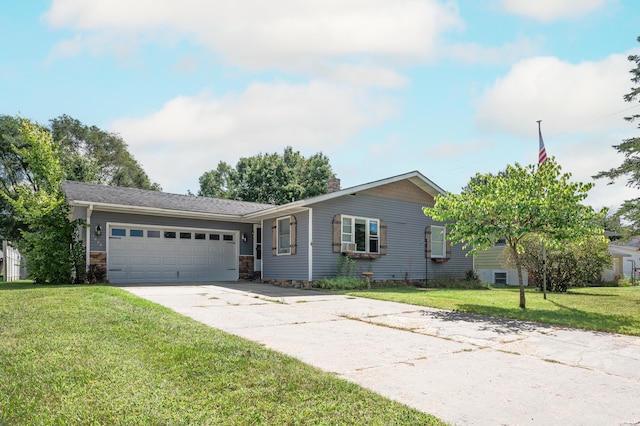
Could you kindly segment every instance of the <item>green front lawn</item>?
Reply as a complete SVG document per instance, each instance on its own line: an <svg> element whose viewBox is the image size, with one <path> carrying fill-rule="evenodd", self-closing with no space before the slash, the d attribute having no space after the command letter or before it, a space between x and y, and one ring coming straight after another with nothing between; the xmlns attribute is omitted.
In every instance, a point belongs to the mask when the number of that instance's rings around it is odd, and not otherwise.
<svg viewBox="0 0 640 426"><path fill-rule="evenodd" d="M412 288L380 289L368 291L353 291L348 293L353 295L410 304L486 315L498 317L519 319L586 329L620 333L640 336L640 287L592 287L571 289L566 293L547 293L547 300L543 300L543 294L535 289L526 289L526 309L519 309L519 288L492 288L485 290L434 289L429 290Z"/></svg>
<svg viewBox="0 0 640 426"><path fill-rule="evenodd" d="M372 392L248 341L211 328L116 288L105 286L43 286L21 283L2 283L0 287L0 425L44 425L57 424L144 425L333 424L444 424L438 419L384 398Z"/></svg>

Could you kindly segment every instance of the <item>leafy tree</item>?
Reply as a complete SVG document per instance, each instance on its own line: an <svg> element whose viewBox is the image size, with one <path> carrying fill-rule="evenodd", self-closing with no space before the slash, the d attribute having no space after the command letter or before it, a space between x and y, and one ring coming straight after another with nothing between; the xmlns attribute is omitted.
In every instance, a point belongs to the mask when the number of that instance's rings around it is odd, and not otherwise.
<svg viewBox="0 0 640 426"><path fill-rule="evenodd" d="M618 152L624 154L624 159L621 165L606 171L599 172L594 178L608 178L610 183L621 177L626 176L628 185L632 187L640 188L640 137L635 137L624 140L621 144L613 146ZM626 200L616 214L634 225L634 232L640 231L640 198L636 198L631 200ZM634 68L629 71L632 74L631 81L635 86L631 88L631 91L622 97L627 102L632 103L640 99L640 55L635 54L628 56L628 60L633 63ZM634 122L640 118L640 114L635 114L624 118L630 122ZM640 43L640 36L636 40Z"/></svg>
<svg viewBox="0 0 640 426"><path fill-rule="evenodd" d="M51 121L52 143L57 147L55 151L63 169L63 179L120 186L131 186L146 189L160 189L157 184L150 183L149 178L127 150L127 146L119 136L101 130L94 126L87 126L68 116L64 115ZM20 149L26 145L22 134L22 118L0 115L0 189L14 199L18 196L13 189L19 184L28 182L33 188L32 175L28 160L20 154ZM20 238L20 225L15 219L15 213L12 206L5 197L0 197L0 236L15 241ZM49 131L47 128L31 123L42 132Z"/></svg>
<svg viewBox="0 0 640 426"><path fill-rule="evenodd" d="M599 282L604 268L611 265L612 258L608 251L607 239L601 235L592 235L578 241L569 241L563 244L547 247L546 252L546 276L547 290L565 292L569 286L583 286L588 283ZM527 270L530 276L542 291L544 281L543 276L545 272L543 259L542 246L543 241L539 235L531 234L521 241L523 250L520 256L523 268ZM516 266L512 251L506 250L503 253L503 264L509 267Z"/></svg>
<svg viewBox="0 0 640 426"><path fill-rule="evenodd" d="M88 126L67 115L63 115L50 121L53 138L61 147L61 154L66 173L66 179L116 186L133 187L144 189L160 189L157 183L152 183L146 173L128 151L127 145L119 135L102 130L95 126Z"/></svg>
<svg viewBox="0 0 640 426"><path fill-rule="evenodd" d="M423 207L424 214L438 221L448 222L448 237L452 242L461 243L473 253L487 249L503 237L515 261L520 287L520 308L526 308L522 268L523 239L532 234L538 234L549 244L560 244L566 241L578 240L590 235L599 235L603 232L596 223L601 214L594 212L592 208L581 204L593 184L573 183L569 181L571 174L561 174L561 167L552 158L543 164L524 167L518 164L508 166L504 173L497 175L477 174L459 194L448 193L444 196L439 195L433 208Z"/></svg>
<svg viewBox="0 0 640 426"><path fill-rule="evenodd" d="M204 173L199 179L200 187L198 195L219 198L268 203L282 204L326 193L327 189L327 182L333 175L328 158L320 152L306 158L290 147L286 147L282 155L277 153L261 154L251 157L241 158L234 168L224 162L219 162L216 169Z"/></svg>
<svg viewBox="0 0 640 426"><path fill-rule="evenodd" d="M80 222L68 220L68 210L60 184L65 175L65 171L61 164L59 148L53 141L49 131L23 118L19 126L21 142L13 145L12 150L23 164L22 174L24 178L0 188L4 200L10 205L17 220L22 226L17 244L22 254L27 260L28 273L36 282L49 283L67 283L83 279L83 248L75 236Z"/></svg>

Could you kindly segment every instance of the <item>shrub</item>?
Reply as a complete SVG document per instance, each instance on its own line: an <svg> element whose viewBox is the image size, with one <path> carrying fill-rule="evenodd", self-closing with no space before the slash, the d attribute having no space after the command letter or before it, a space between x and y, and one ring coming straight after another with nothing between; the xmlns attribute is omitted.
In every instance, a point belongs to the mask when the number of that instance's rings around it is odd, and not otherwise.
<svg viewBox="0 0 640 426"><path fill-rule="evenodd" d="M354 277L349 277L341 276L343 277L327 278L313 282L312 287L324 289L343 290L350 290L365 289L367 288L367 284L366 280L358 279Z"/></svg>

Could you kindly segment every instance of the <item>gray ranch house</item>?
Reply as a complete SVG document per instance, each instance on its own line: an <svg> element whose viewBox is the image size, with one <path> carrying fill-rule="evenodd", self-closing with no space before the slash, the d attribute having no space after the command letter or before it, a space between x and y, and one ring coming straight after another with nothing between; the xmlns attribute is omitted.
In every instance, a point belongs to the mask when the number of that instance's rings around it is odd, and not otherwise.
<svg viewBox="0 0 640 426"><path fill-rule="evenodd" d="M87 226L81 230L81 237L85 243L87 264L105 267L108 281L115 284L136 283L195 283L252 279L284 285L307 286L314 281L337 276L339 256L348 256L356 261L356 273L373 272L373 281L405 281L413 282L442 277L461 278L473 267L473 258L458 246L447 242L445 224L435 222L423 214L422 206L433 206L435 196L445 192L420 173L416 171L340 190L338 179L330 180L327 194L278 206L274 205L176 194L67 181L61 184L74 219L83 219Z"/></svg>

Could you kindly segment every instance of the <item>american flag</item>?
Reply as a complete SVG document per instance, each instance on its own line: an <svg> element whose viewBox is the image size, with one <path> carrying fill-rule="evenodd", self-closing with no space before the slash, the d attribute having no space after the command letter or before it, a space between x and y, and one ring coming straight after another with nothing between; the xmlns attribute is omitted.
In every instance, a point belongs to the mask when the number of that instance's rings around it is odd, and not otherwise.
<svg viewBox="0 0 640 426"><path fill-rule="evenodd" d="M543 164L547 161L547 156L545 148L540 126L541 120L538 120L539 134L539 156L538 161L539 159L539 164Z"/></svg>

